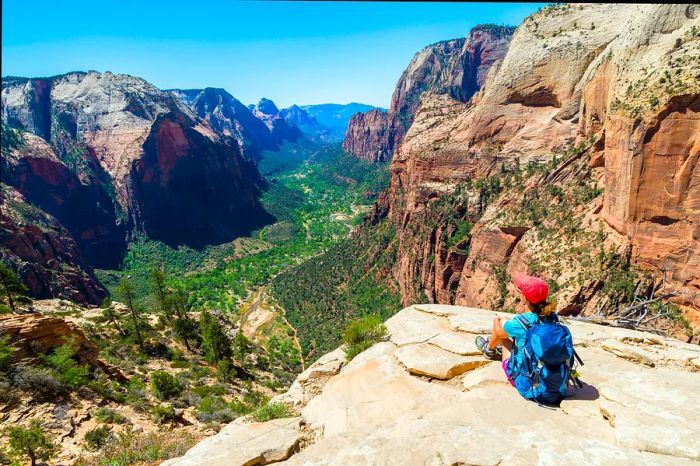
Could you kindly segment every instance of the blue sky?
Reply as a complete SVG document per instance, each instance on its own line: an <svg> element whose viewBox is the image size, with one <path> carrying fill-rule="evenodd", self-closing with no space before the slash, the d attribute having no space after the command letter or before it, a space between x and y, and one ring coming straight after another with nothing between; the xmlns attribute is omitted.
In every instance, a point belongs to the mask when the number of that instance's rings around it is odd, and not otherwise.
<svg viewBox="0 0 700 466"><path fill-rule="evenodd" d="M395 83L415 52L432 42L464 36L477 23L517 24L544 4L492 3L309 2L158 1L142 0L103 1L2 0L2 53L3 75L48 76L76 70L111 71L139 76L162 88L180 88L223 87L245 103L252 103L263 97L271 98L281 107L298 104L362 102L387 107Z"/></svg>

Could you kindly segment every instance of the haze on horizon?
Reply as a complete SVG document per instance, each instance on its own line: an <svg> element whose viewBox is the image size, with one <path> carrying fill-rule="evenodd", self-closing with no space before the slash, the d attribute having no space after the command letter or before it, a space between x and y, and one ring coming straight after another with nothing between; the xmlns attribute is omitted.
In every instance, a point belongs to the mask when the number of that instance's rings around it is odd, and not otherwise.
<svg viewBox="0 0 700 466"><path fill-rule="evenodd" d="M75 0L68 9L61 2L4 0L2 20L2 52L3 76L49 76L74 71L109 71L142 77L162 89L222 87L247 104L256 102L262 97L270 98L281 108L296 104L344 103L357 102L387 107L397 80L415 52L433 42L465 36L471 27L479 23L516 24L545 4L350 2L166 2L124 0L116 10L112 4Z"/></svg>

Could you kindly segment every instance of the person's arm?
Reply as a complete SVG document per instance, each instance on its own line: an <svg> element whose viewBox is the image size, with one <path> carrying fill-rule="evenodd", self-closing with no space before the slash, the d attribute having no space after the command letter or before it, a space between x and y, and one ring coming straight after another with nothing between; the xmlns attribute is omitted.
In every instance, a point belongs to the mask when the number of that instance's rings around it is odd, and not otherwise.
<svg viewBox="0 0 700 466"><path fill-rule="evenodd" d="M494 321L494 325L493 329L494 335L500 339L506 339L510 338L509 334L507 332L504 328L503 323L504 318L502 317L497 317Z"/></svg>
<svg viewBox="0 0 700 466"><path fill-rule="evenodd" d="M505 321L502 325L503 330L507 336L506 338L520 339L525 338L526 331L522 324L518 321L517 316L513 318Z"/></svg>

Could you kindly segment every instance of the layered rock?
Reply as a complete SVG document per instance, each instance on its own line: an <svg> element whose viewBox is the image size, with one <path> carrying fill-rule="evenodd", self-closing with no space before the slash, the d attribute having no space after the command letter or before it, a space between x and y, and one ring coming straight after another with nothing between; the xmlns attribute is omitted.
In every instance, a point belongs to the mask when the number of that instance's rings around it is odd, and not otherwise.
<svg viewBox="0 0 700 466"><path fill-rule="evenodd" d="M12 151L6 182L13 185L30 201L56 217L73 235L90 263L101 266L112 266L120 260L127 232L139 232L175 245L184 244L196 246L229 240L238 234L249 232L270 220L257 201L262 180L254 163L243 158L235 141L225 134L219 133L171 93L162 91L138 77L92 72L74 73L43 79L3 78L2 113L3 124L33 133L44 141L28 137L29 144Z"/></svg>
<svg viewBox="0 0 700 466"><path fill-rule="evenodd" d="M397 116L379 109L375 109L367 112L355 114L350 120L342 146L344 151L371 162L385 162L390 160L395 148L403 137L403 125L399 124Z"/></svg>
<svg viewBox="0 0 700 466"><path fill-rule="evenodd" d="M334 364L338 354L321 359L298 378L288 393L276 398L300 412L300 416L259 424L237 420L219 434L200 443L181 458L169 460L167 465L206 464L225 464L225 458L240 458L234 464L265 464L272 453L283 464L526 464L561 464L584 458L591 464L692 464L700 458L700 427L694 389L698 381L699 347L652 334L568 321L578 351L586 364L579 370L585 386L574 390L558 409L544 409L522 398L506 380L500 363L479 358L480 364L468 364L474 357L457 350L473 351L474 337L490 329L494 317L512 315L471 308L437 305L418 305L403 310L387 321L389 340L376 344L346 364ZM654 367L638 361L641 353L654 362ZM421 356L408 361L406 353L419 354L413 349L421 347Z"/></svg>
<svg viewBox="0 0 700 466"><path fill-rule="evenodd" d="M461 102L467 102L482 86L492 65L498 62L505 54L514 28L505 26L479 25L472 29L467 38L442 41L428 46L416 53L398 81L392 96L389 112L383 119L376 115L356 116L351 120L343 145L344 150L364 159L376 161L390 160L413 122L423 94L429 92L440 95L445 94Z"/></svg>
<svg viewBox="0 0 700 466"><path fill-rule="evenodd" d="M38 298L61 297L75 302L97 304L101 302L107 294L105 288L99 283L92 270L85 260L72 235L52 216L26 202L23 196L10 186L2 184L0 195L0 259L14 269L29 291L31 295Z"/></svg>
<svg viewBox="0 0 700 466"><path fill-rule="evenodd" d="M379 217L387 213L397 228L402 243L394 273L407 303L426 297L437 302L483 305L495 303L502 294L499 274L537 268L537 272L564 287L565 304L594 302L587 298L605 285L590 278L568 280L581 265L560 265L572 249L604 246L628 258L632 264L660 275L664 269L680 304L700 304L698 236L691 233L697 229L698 169L698 101L700 64L694 58L700 49L698 14L694 5L554 5L527 18L516 30L503 61L482 71L483 85L468 105L446 94L424 93L412 126L392 159L391 186L376 210ZM522 215L503 216L502 212L528 206L545 191L555 204L584 185L591 186L587 193L578 192L571 213L578 229L606 239L564 246L553 242L537 226L545 218L525 221ZM441 199L454 199L458 189L467 189L460 204L462 213L445 215L430 226L425 219ZM550 165L549 173L534 176L513 188L497 183L510 182L531 162ZM460 218L473 224L464 241L450 245L444 239L452 235ZM563 233L563 224L548 226Z"/></svg>

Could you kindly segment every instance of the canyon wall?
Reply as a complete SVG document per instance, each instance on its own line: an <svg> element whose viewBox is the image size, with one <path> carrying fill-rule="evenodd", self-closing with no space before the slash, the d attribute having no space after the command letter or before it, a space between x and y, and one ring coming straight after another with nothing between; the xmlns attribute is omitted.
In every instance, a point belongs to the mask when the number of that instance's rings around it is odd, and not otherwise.
<svg viewBox="0 0 700 466"><path fill-rule="evenodd" d="M73 237L85 260L73 264L91 277L90 266L115 267L119 265L129 236L140 234L174 245L185 244L196 247L229 240L273 220L261 207L257 199L263 182L254 163L242 156L237 141L222 128L213 128L209 121L200 117L172 93L162 91L141 79L132 76L92 72L72 73L45 79L3 78L2 101L3 140L7 130L15 133L16 142L3 150L3 184L13 187L24 199L58 221ZM93 292L86 300L96 303L97 297ZM91 278L91 286L99 287Z"/></svg>
<svg viewBox="0 0 700 466"><path fill-rule="evenodd" d="M579 312L599 303L592 296L609 288L612 280L604 271L613 260L623 263L620 274L629 266L660 277L665 272L666 284L692 321L698 317L694 306L700 306L699 228L700 222L700 126L698 107L700 84L700 22L696 5L552 5L527 18L516 30L504 59L481 73L484 83L468 104L447 93L424 92L412 124L391 163L391 185L375 208L374 221L387 217L396 225L401 246L394 272L405 302L427 301L482 306L486 305L515 306L508 293L508 275L522 269L541 274L552 283L562 306Z"/></svg>
<svg viewBox="0 0 700 466"><path fill-rule="evenodd" d="M342 148L347 152L370 161L389 161L411 125L424 93L446 94L461 102L467 102L485 81L489 69L505 55L514 28L505 26L479 25L472 29L467 38L442 41L428 46L416 53L398 81L391 99L391 105L388 113L380 114L376 112L355 115L350 122Z"/></svg>

